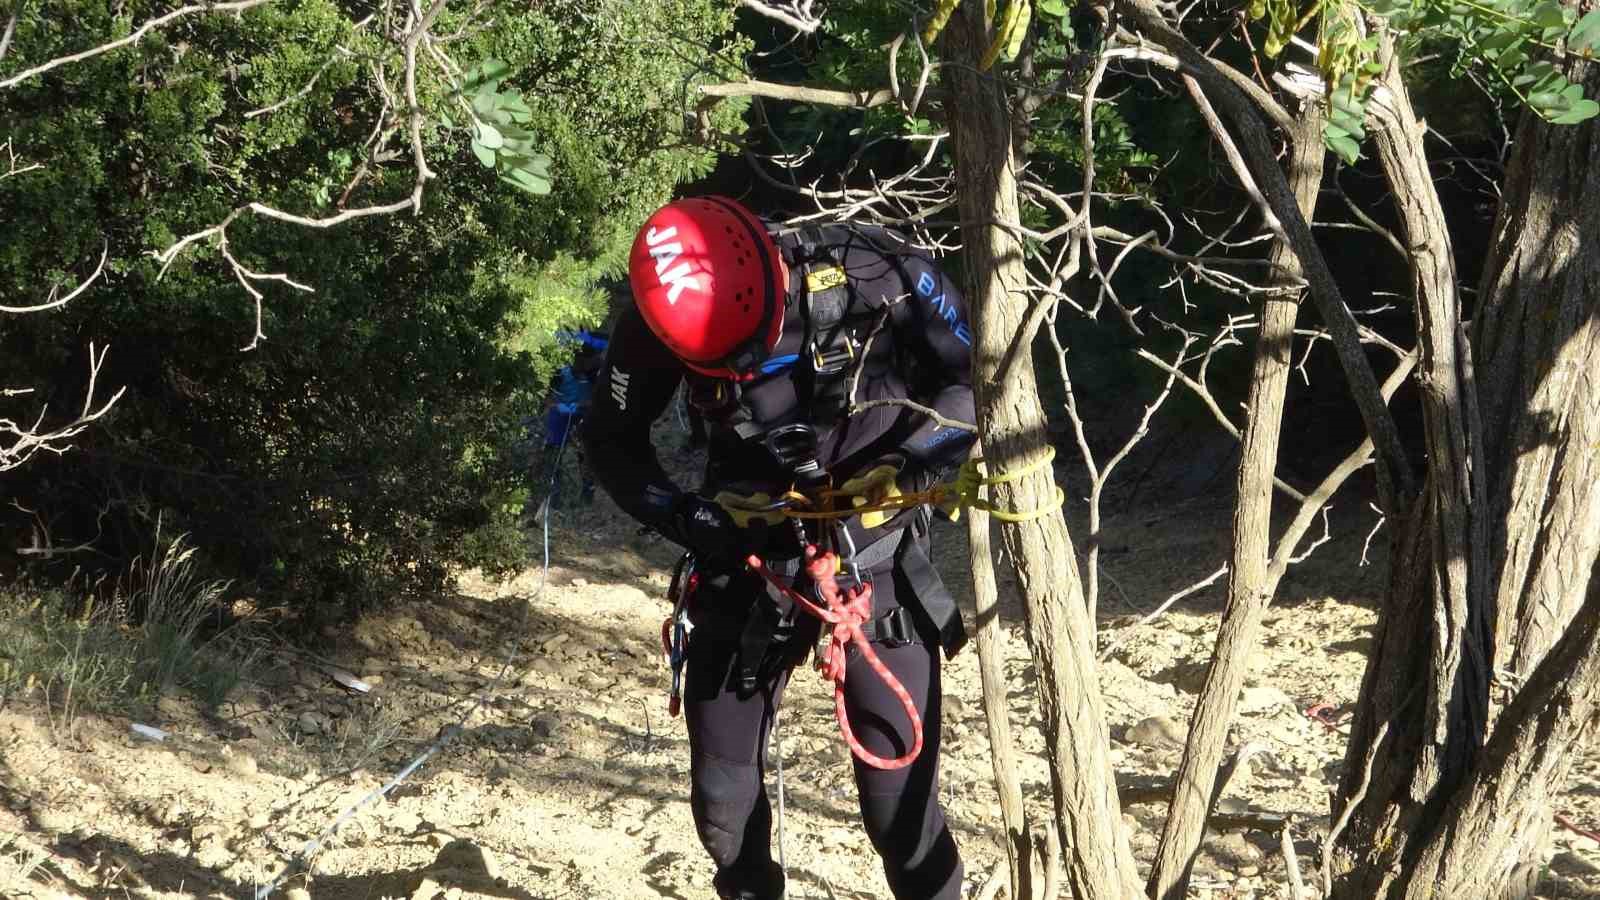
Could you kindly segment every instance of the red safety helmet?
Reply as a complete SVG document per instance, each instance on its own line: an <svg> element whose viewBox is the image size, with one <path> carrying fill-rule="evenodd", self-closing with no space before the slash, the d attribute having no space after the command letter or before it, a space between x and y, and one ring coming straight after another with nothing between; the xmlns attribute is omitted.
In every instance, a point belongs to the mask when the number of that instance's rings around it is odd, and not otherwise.
<svg viewBox="0 0 1600 900"><path fill-rule="evenodd" d="M780 340L788 274L777 247L761 221L747 208L728 198L711 196L673 201L651 215L637 235L630 254L630 282L637 306L649 327L686 366L709 376L743 380L751 377Z"/></svg>

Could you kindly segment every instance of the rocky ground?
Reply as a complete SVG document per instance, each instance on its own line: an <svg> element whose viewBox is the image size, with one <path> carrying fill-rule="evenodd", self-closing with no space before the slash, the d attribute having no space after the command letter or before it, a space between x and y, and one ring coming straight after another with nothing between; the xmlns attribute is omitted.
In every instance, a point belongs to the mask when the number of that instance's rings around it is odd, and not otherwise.
<svg viewBox="0 0 1600 900"><path fill-rule="evenodd" d="M603 497L593 509L555 515L548 585L536 568L503 585L466 573L454 594L412 599L327 637L316 652L274 647L248 688L216 711L170 697L149 724L171 733L160 743L134 735L127 719L87 714L65 721L39 705L0 709L0 897L248 897L347 807L376 788L471 708L463 733L384 800L355 814L278 893L298 898L707 898L711 872L694 836L687 800L687 748L682 723L665 715L666 668L657 644L671 547L634 529ZM1343 750L1338 711L1357 691L1382 565L1358 565L1370 520L1354 514L1332 520L1333 539L1289 576L1269 619L1231 742L1256 749L1221 801L1237 824L1259 813L1294 815L1297 854L1307 881L1314 883L1330 785ZM1110 650L1100 675L1136 855L1151 857L1164 811L1159 788L1170 777L1217 626L1219 587L1201 591L1150 625L1138 620L1170 592L1209 573L1224 558L1227 505L1213 499L1115 513L1106 523L1100 646ZM786 849L796 898L887 898L871 848L856 825L849 771L825 685L807 673L790 690L781 738L787 789ZM965 856L972 894L999 860L998 819L974 651L949 665L944 799ZM1191 896L1214 898L1287 897L1284 863L1275 833L1245 827L1208 836ZM1003 586L1009 695L1030 806L1042 813L1048 794L1032 671L1019 630L1014 594ZM1559 828L1542 897L1600 897L1600 842ZM1600 824L1600 758L1583 758L1560 807L1573 823ZM967 602L963 531L947 527L937 536L948 581ZM369 693L351 692L333 677L334 665L365 680ZM1331 727L1304 712L1331 703Z"/></svg>

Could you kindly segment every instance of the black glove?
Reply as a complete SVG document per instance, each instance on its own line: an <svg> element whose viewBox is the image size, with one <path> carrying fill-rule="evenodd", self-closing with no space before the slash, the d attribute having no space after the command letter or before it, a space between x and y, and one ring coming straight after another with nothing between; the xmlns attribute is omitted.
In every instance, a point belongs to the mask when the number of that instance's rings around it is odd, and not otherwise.
<svg viewBox="0 0 1600 900"><path fill-rule="evenodd" d="M749 553L747 537L735 523L729 513L718 504L697 494L688 493L681 496L673 510L676 539L704 562L739 562Z"/></svg>
<svg viewBox="0 0 1600 900"><path fill-rule="evenodd" d="M766 558L792 558L800 555L800 544L788 524L772 525L756 519L745 527L739 527L726 509L718 503L697 494L687 493L680 497L673 509L673 520L676 532L675 539L692 552L704 563L742 564L751 553Z"/></svg>

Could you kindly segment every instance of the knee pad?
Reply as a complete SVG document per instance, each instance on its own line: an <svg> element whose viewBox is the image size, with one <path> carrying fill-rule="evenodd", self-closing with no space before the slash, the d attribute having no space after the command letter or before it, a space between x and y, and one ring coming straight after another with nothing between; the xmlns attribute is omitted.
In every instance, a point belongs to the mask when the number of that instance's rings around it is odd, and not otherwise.
<svg viewBox="0 0 1600 900"><path fill-rule="evenodd" d="M748 824L762 790L759 773L755 766L729 763L708 755L700 755L695 758L691 767L691 809L702 844L720 869L734 865L740 854Z"/></svg>

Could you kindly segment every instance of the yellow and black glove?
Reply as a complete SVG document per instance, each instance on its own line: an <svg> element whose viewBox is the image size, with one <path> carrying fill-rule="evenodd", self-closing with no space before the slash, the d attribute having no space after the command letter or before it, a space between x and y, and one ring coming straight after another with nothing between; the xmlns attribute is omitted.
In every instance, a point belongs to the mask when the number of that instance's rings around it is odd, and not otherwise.
<svg viewBox="0 0 1600 900"><path fill-rule="evenodd" d="M904 458L894 455L879 460L868 467L865 471L850 479L840 486L839 491L848 497L852 506L859 508L879 505L903 495L900 483L906 464ZM880 527L899 513L903 507L892 506L886 509L876 509L861 513L859 519L862 527L868 529Z"/></svg>

